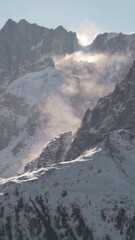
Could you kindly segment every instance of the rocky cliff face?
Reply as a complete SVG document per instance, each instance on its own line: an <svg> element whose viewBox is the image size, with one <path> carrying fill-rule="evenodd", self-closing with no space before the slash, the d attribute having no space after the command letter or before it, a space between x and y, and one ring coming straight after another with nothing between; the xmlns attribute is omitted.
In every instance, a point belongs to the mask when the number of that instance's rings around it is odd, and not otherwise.
<svg viewBox="0 0 135 240"><path fill-rule="evenodd" d="M69 54L77 50L79 46L77 38L75 33L71 32L67 32L62 26L60 26L54 30L41 27L36 24L30 24L25 20L21 20L17 23L10 19L9 19L5 25L0 31L0 81L5 76L9 75L20 68L21 66L34 63L42 57L47 56Z"/></svg>

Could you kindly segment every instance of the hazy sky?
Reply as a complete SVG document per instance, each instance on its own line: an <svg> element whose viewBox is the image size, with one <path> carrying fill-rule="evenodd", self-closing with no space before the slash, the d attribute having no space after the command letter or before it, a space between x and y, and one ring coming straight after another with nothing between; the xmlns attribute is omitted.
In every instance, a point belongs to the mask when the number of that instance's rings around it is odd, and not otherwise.
<svg viewBox="0 0 135 240"><path fill-rule="evenodd" d="M30 22L35 22L40 25L50 28L55 28L59 25L62 25L69 30L77 30L81 35L83 31L87 32L89 28L91 30L91 34L95 34L99 32L107 32L105 31L114 32L120 32L129 33L135 31L135 0L0 0L0 29L4 25L8 18L18 21L23 18Z"/></svg>

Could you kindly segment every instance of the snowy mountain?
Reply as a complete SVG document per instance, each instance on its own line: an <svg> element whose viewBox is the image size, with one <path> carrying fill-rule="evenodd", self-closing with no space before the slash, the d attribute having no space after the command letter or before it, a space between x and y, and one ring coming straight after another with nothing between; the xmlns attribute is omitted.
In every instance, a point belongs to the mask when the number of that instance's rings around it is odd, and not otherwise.
<svg viewBox="0 0 135 240"><path fill-rule="evenodd" d="M115 240L135 240L135 192L134 188L135 174L135 163L134 159L135 151L135 62L123 81L118 80L121 74L114 72L107 83L108 70L113 68L115 60L110 61L107 67L103 67L105 61L88 61L88 56L83 60L71 67L63 58L55 59L55 63L49 58L22 68L14 74L7 85L2 85L0 100L1 110L0 114L1 128L1 143L0 160L1 168L0 191L0 240L44 240ZM94 108L91 102L93 89L91 83L92 76L96 76L95 81L97 88L99 83L104 85L113 83L112 90L116 82L111 81L118 77L117 84L113 92L99 100ZM75 130L79 124L80 118L88 103L91 109L87 110L82 121L81 125L76 134L66 131ZM24 172L17 176L13 175L24 170L24 166L29 160ZM125 57L117 63L124 64ZM57 135L65 131L65 133L53 138L53 134ZM81 97L86 95L86 89L88 93L86 98ZM95 93L95 99L100 98ZM2 176L12 176L6 179ZM80 68L81 64L86 67ZM106 78L102 79L103 73ZM82 105L87 100L87 104ZM52 138L52 142L47 143ZM125 69L130 67L126 65ZM82 88L86 85L85 90ZM84 71L85 76L83 81Z"/></svg>
<svg viewBox="0 0 135 240"><path fill-rule="evenodd" d="M135 240L135 214L134 210L135 206L134 200L135 196L134 186L135 176L134 170L135 166L134 155L135 157L135 132L132 130L118 130L109 134L99 143L81 155L76 160L68 162L62 162L58 164L51 165L45 168L40 168L31 172L26 172L22 175L8 179L1 179L0 184L0 239L15 239L24 240L28 239L51 240L71 239L76 240L96 240L100 239Z"/></svg>
<svg viewBox="0 0 135 240"><path fill-rule="evenodd" d="M0 105L1 109L0 114L0 177L10 177L19 173L23 172L25 165L38 156L50 141L61 133L71 131L74 133L77 129L84 114L88 108L93 109L100 97L104 96L114 89L115 85L123 79L130 68L133 57L133 53L127 60L127 54L115 55L101 54L97 54L89 51L79 45L75 33L69 32L60 26L54 30L41 27L35 24L30 24L25 20L21 20L17 23L10 19L0 31L0 66L1 71L0 98ZM117 38L118 34L108 33L106 37L108 41L114 38ZM52 160L46 159L46 164L56 162L53 155ZM63 155L62 157L59 161L63 160Z"/></svg>
<svg viewBox="0 0 135 240"><path fill-rule="evenodd" d="M0 143L0 177L10 177L22 172L26 164L37 157L50 140L64 132L71 131L75 132L76 131L85 112L88 107L93 108L99 98L112 91L116 83L121 81L130 66L131 59L127 62L124 56L116 61L116 57L104 57L102 58L98 57L94 58L89 54L79 52L64 56L58 56L53 59L50 57L43 57L34 63L29 63L24 66L19 67L19 69L8 76L8 79L1 82L0 89L0 104L1 108L0 115L0 134L1 138ZM31 30L31 23L29 27ZM49 160L45 163L48 164Z"/></svg>

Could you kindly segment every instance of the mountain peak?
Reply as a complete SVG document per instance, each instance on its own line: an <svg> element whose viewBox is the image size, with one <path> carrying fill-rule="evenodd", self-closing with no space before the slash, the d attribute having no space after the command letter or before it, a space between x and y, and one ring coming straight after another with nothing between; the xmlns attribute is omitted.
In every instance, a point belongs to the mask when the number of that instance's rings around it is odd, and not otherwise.
<svg viewBox="0 0 135 240"><path fill-rule="evenodd" d="M7 24L12 24L16 23L14 20L10 19L8 19L6 23Z"/></svg>
<svg viewBox="0 0 135 240"><path fill-rule="evenodd" d="M22 25L26 24L24 25L29 24L31 24L29 22L24 19L22 19L17 23L20 24L24 24Z"/></svg>
<svg viewBox="0 0 135 240"><path fill-rule="evenodd" d="M67 32L67 30L61 25L57 27L54 31L61 32Z"/></svg>
<svg viewBox="0 0 135 240"><path fill-rule="evenodd" d="M4 29L8 27L9 28L13 26L17 25L17 24L14 20L10 19L9 18L5 24L2 29Z"/></svg>
<svg viewBox="0 0 135 240"><path fill-rule="evenodd" d="M29 22L25 19L21 19L20 18L19 23L24 22L22 23L27 23Z"/></svg>

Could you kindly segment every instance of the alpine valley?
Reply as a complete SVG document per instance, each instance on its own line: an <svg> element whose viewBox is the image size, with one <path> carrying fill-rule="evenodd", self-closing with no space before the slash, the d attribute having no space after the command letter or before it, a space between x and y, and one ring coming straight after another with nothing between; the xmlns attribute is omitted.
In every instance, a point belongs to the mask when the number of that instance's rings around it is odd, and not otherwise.
<svg viewBox="0 0 135 240"><path fill-rule="evenodd" d="M55 29L50 29L29 23L25 20L21 20L17 23L10 19L0 31L0 240L135 240L135 190L134 186L135 178L135 48L135 34L128 35L120 33L106 33L98 35L91 44L82 47L76 33L67 30L60 26Z"/></svg>

